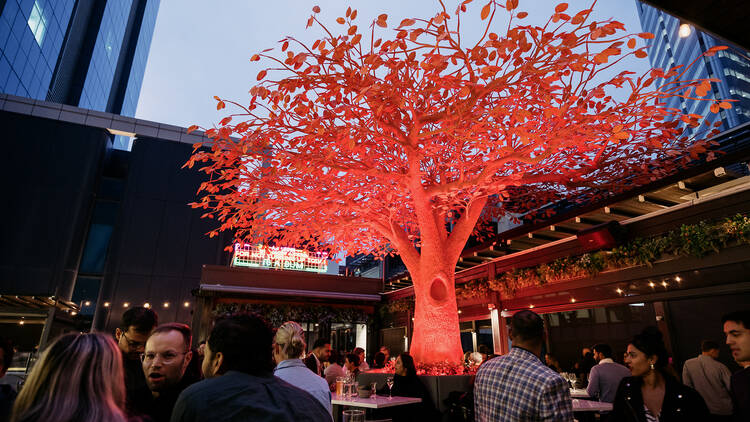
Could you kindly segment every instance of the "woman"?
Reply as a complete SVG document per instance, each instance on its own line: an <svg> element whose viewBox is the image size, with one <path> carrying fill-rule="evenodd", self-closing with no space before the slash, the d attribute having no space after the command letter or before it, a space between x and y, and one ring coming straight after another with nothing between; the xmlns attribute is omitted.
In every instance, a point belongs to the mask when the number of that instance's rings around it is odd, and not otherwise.
<svg viewBox="0 0 750 422"><path fill-rule="evenodd" d="M702 397L695 390L683 385L673 376L668 367L668 355L660 331L652 326L646 328L632 340L627 349L625 362L630 367L632 375L622 380L616 393L611 420L617 422L623 421L636 422L704 421L709 419L709 412Z"/></svg>
<svg viewBox="0 0 750 422"><path fill-rule="evenodd" d="M275 333L273 348L273 356L277 365L273 372L275 376L309 393L314 397L331 413L331 396L329 387L325 380L307 368L301 358L306 349L304 338L304 332L301 326L295 322L289 321L281 325Z"/></svg>
<svg viewBox="0 0 750 422"><path fill-rule="evenodd" d="M331 391L335 391L336 385L336 378L346 377L346 370L344 367L344 358L343 354L339 351L334 350L331 354L329 358L329 363L330 363L324 372L325 379L329 386Z"/></svg>
<svg viewBox="0 0 750 422"><path fill-rule="evenodd" d="M425 387L417 375L414 360L408 353L404 352L395 360L395 370L393 387L391 391L393 396L412 397L422 398L422 402L414 405L400 406L398 411L395 411L392 415L393 421L439 420L439 415ZM388 394L387 386L379 394L384 395Z"/></svg>
<svg viewBox="0 0 750 422"><path fill-rule="evenodd" d="M121 353L113 340L107 336L96 333L89 334L69 334L59 337L44 351L28 377L15 402L11 418L12 422L42 421L49 422L74 422L98 421L117 422L128 421L122 410L125 400L124 374Z"/></svg>

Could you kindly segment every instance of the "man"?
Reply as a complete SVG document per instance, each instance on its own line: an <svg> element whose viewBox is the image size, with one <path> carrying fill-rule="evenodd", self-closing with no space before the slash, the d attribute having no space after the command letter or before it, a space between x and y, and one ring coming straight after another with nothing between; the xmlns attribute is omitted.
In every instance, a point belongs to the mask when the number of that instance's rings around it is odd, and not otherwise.
<svg viewBox="0 0 750 422"><path fill-rule="evenodd" d="M17 392L8 384L0 384L0 421L5 421L9 420L12 408L17 395ZM14 354L14 350L10 341L0 336L0 378L2 378L6 375L7 371L11 364Z"/></svg>
<svg viewBox="0 0 750 422"><path fill-rule="evenodd" d="M130 415L144 414L151 399L151 393L146 382L141 364L140 356L144 350L146 342L151 332L158 324L158 316L153 310L142 307L134 307L127 310L123 315L120 327L115 330L115 338L122 353L125 376L126 396L126 412Z"/></svg>
<svg viewBox="0 0 750 422"><path fill-rule="evenodd" d="M719 354L719 344L713 341L705 340L701 342L701 355L686 361L683 367L683 383L699 392L704 399L712 416L712 420L718 421L725 420L731 420L732 410L732 403L730 393L730 383L731 373L725 365L717 361Z"/></svg>
<svg viewBox="0 0 750 422"><path fill-rule="evenodd" d="M384 361L386 365L387 365L390 360L390 351L388 347L386 346L381 346L379 350L379 352L384 354L385 355L385 359Z"/></svg>
<svg viewBox="0 0 750 422"><path fill-rule="evenodd" d="M596 398L602 402L613 403L619 384L622 379L631 375L630 369L618 363L614 362L612 358L613 354L612 348L607 344L598 344L593 347L593 357L599 363L591 368L587 392L590 396Z"/></svg>
<svg viewBox="0 0 750 422"><path fill-rule="evenodd" d="M152 395L152 400L146 413L154 422L168 422L179 394L188 386L199 379L186 376L186 370L194 355L190 349L192 338L191 328L184 324L170 323L157 327L148 339L142 358L142 366L146 381Z"/></svg>
<svg viewBox="0 0 750 422"><path fill-rule="evenodd" d="M359 356L359 370L363 372L369 370L369 365L366 360L366 356L365 351L364 349L360 347L356 347L353 351L353 353Z"/></svg>
<svg viewBox="0 0 750 422"><path fill-rule="evenodd" d="M180 394L171 417L171 422L224 421L331 421L331 416L321 403L308 393L274 376L272 353L273 331L265 319L256 314L239 313L225 317L217 321L207 340L202 370L206 380L191 385Z"/></svg>
<svg viewBox="0 0 750 422"><path fill-rule="evenodd" d="M554 421L569 422L573 420L572 403L568 384L562 377L544 364L540 359L545 336L543 319L537 314L528 310L517 312L512 318L509 333L512 343L512 349L508 354L485 362L479 369L476 376L474 390L475 400L475 417L478 422L493 421L511 421L515 422L536 421Z"/></svg>
<svg viewBox="0 0 750 422"><path fill-rule="evenodd" d="M596 362L591 348L587 347L583 347L581 353L581 359L575 363L573 371L584 384L587 384L588 377L592 368L596 365Z"/></svg>
<svg viewBox="0 0 750 422"><path fill-rule="evenodd" d="M313 372L322 377L324 377L324 369L323 362L328 361L331 353L331 345L329 340L324 338L319 338L314 342L312 351L304 360L305 365Z"/></svg>
<svg viewBox="0 0 750 422"><path fill-rule="evenodd" d="M722 318L723 328L726 335L726 342L730 347L733 357L737 362L750 361L750 311L737 311L726 315ZM730 392L734 406L734 421L750 421L750 367L746 367L731 376L730 386Z"/></svg>
<svg viewBox="0 0 750 422"><path fill-rule="evenodd" d="M350 353L345 355L345 368L350 376L351 375L356 381L356 379L360 372L359 365L360 367L359 355L352 353Z"/></svg>

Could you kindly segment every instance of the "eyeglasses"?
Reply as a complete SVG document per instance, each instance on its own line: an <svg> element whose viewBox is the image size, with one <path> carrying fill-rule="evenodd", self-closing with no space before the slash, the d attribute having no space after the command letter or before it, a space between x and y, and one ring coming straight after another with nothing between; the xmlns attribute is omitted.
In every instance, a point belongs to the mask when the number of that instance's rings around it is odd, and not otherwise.
<svg viewBox="0 0 750 422"><path fill-rule="evenodd" d="M138 342L130 340L127 336L123 331L122 335L125 339L129 347L133 349L140 349L145 347L146 343L144 342Z"/></svg>
<svg viewBox="0 0 750 422"><path fill-rule="evenodd" d="M161 358L161 362L164 364L170 364L177 360L178 356L186 354L188 352L182 352L180 353L169 351L161 353L152 352L144 353L140 354L141 362L151 362L155 360L157 356Z"/></svg>

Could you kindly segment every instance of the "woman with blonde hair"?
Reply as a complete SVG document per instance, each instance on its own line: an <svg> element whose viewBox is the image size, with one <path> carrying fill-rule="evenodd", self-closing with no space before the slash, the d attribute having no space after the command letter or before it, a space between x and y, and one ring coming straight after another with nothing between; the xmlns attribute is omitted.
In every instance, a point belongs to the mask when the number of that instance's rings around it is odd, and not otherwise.
<svg viewBox="0 0 750 422"><path fill-rule="evenodd" d="M313 372L305 365L301 358L306 350L303 328L297 323L292 321L287 321L278 328L274 337L273 350L273 356L277 365L273 372L275 376L309 393L319 401L331 414L331 396L328 383L324 379Z"/></svg>
<svg viewBox="0 0 750 422"><path fill-rule="evenodd" d="M42 353L40 358L31 371L16 400L12 411L11 422L43 421L48 422L128 421L122 410L125 399L125 392L122 360L120 351L112 339L102 334L67 334L58 338Z"/></svg>

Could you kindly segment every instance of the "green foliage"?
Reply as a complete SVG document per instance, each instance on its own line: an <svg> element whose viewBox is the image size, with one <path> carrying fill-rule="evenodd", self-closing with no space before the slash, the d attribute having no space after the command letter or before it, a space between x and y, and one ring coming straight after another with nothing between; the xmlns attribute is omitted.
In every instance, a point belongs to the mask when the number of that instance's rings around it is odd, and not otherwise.
<svg viewBox="0 0 750 422"><path fill-rule="evenodd" d="M513 269L490 280L473 280L457 287L456 297L476 297L489 290L496 291L506 298L515 296L516 291L525 287L540 286L546 283L583 277L593 277L603 271L638 266L652 266L657 261L668 256L701 258L731 244L750 244L750 218L746 215L738 214L732 217L716 222L703 221L696 224L685 225L659 236L648 238L637 238L611 250L585 254L578 256L560 258L550 262L527 268Z"/></svg>
<svg viewBox="0 0 750 422"><path fill-rule="evenodd" d="M287 321L324 323L329 322L356 323L367 323L369 316L363 309L348 307L344 308L325 306L307 305L309 306L246 303L218 303L213 311L214 315L221 315L227 313L232 313L241 311L254 312L259 314L266 318L273 327L277 327Z"/></svg>

